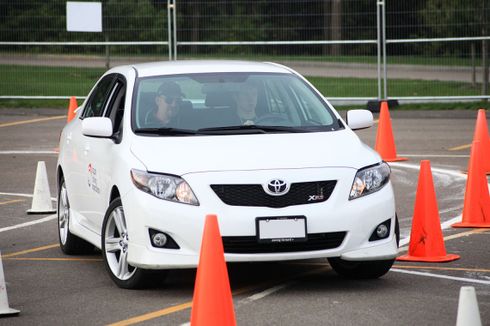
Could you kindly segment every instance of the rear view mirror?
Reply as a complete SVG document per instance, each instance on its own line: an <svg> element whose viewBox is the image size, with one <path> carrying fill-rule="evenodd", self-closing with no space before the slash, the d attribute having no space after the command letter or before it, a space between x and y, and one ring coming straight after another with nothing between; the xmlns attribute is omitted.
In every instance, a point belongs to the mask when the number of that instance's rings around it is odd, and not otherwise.
<svg viewBox="0 0 490 326"><path fill-rule="evenodd" d="M373 116L371 111L367 110L350 110L348 111L347 112L346 121L348 126L353 130L358 130L368 128L372 126L374 122L373 121Z"/></svg>
<svg viewBox="0 0 490 326"><path fill-rule="evenodd" d="M113 132L112 122L109 118L105 117L91 117L82 119L82 134L86 136L105 138L109 138L112 136Z"/></svg>

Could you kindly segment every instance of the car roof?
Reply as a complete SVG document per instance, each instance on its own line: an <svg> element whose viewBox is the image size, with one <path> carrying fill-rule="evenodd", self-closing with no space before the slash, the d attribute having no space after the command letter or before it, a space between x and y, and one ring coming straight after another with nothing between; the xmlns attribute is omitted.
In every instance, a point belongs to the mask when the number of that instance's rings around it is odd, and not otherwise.
<svg viewBox="0 0 490 326"><path fill-rule="evenodd" d="M257 72L280 73L284 73L291 74L291 71L285 67L274 63L264 63L248 61L218 60L184 60L180 61L167 61L135 64L131 66L136 70L139 77L147 77L161 75L188 74L189 73L205 73L228 72Z"/></svg>

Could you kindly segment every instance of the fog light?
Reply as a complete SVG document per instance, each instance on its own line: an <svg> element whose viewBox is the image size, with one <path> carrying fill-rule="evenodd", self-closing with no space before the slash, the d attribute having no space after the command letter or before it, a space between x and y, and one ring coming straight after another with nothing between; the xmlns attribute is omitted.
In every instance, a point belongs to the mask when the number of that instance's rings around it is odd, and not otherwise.
<svg viewBox="0 0 490 326"><path fill-rule="evenodd" d="M385 238L388 234L389 231L386 225L382 224L378 226L376 230L376 235L377 233L378 238Z"/></svg>
<svg viewBox="0 0 490 326"><path fill-rule="evenodd" d="M369 239L369 241L375 241L388 238L390 234L391 223L391 219L389 219L376 226Z"/></svg>
<svg viewBox="0 0 490 326"><path fill-rule="evenodd" d="M173 238L169 234L159 230L149 228L149 236L151 245L156 248L167 249L180 249L179 245L177 244Z"/></svg>
<svg viewBox="0 0 490 326"><path fill-rule="evenodd" d="M165 234L161 233L154 233L151 238L153 245L160 248L165 246L167 242L167 237Z"/></svg>

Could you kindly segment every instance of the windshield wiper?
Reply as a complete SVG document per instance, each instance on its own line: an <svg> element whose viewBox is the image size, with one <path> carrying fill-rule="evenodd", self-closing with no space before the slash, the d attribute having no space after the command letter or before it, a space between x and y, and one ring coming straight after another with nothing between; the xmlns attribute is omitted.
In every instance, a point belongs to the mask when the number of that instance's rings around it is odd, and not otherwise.
<svg viewBox="0 0 490 326"><path fill-rule="evenodd" d="M166 135L195 135L197 131L186 129L172 128L167 127L163 128L140 128L133 131L137 134L147 134Z"/></svg>
<svg viewBox="0 0 490 326"><path fill-rule="evenodd" d="M300 132L308 132L309 130L296 127L282 126L276 126L254 125L237 125L235 126L218 127L208 128L202 128L197 130L197 132L202 133L236 133L237 131L241 133L245 130L245 133L256 133L279 132L289 132L293 133Z"/></svg>

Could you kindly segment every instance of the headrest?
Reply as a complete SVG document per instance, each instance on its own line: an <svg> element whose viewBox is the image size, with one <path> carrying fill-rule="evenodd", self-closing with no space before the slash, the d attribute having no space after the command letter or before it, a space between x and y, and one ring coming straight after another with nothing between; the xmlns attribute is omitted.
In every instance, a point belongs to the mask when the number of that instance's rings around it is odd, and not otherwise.
<svg viewBox="0 0 490 326"><path fill-rule="evenodd" d="M205 104L208 107L230 107L234 105L234 101L230 93L226 92L211 92L206 95Z"/></svg>

